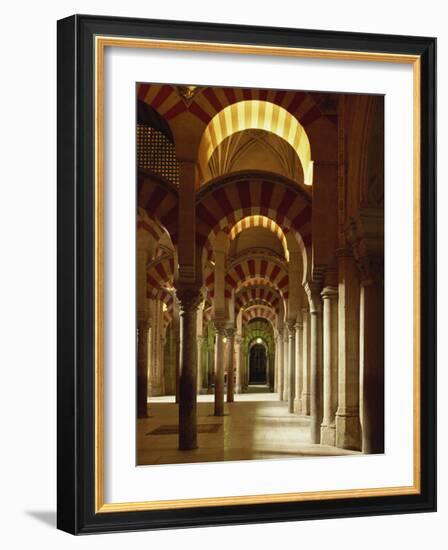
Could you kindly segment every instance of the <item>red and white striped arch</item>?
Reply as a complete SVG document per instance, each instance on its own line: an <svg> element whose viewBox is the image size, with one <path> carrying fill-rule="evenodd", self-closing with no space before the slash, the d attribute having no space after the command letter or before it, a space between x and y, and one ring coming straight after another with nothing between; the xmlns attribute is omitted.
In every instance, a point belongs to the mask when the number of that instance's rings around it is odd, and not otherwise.
<svg viewBox="0 0 448 550"><path fill-rule="evenodd" d="M164 233L164 229L163 228L154 217L149 215L145 210L140 209L137 218L137 231L146 233L156 242L158 242Z"/></svg>
<svg viewBox="0 0 448 550"><path fill-rule="evenodd" d="M244 287L239 291L235 297L235 308L237 313L243 308L245 308L249 305L254 303L265 304L272 307L278 315L280 309L281 301L282 300L281 296L274 288L265 286L250 286L248 287Z"/></svg>
<svg viewBox="0 0 448 550"><path fill-rule="evenodd" d="M164 257L158 258L149 264L147 271L147 298L155 298L160 290L166 290L170 291L172 289L174 280L174 260L172 256L162 256Z"/></svg>
<svg viewBox="0 0 448 550"><path fill-rule="evenodd" d="M266 216L258 215L252 215L244 218L237 222L231 229L229 235L230 240L234 240L241 232L248 229L261 227L267 229L276 235L280 241L283 247L286 259L289 260L289 255L285 233L279 225L273 220Z"/></svg>
<svg viewBox="0 0 448 550"><path fill-rule="evenodd" d="M273 221L285 234L289 231L294 231L299 241L306 247L311 243L311 200L307 192L295 183L283 177L268 175L262 172L258 173L250 172L248 173L221 177L198 193L196 205L196 238L198 246L202 246L211 251L216 235L221 231L229 234L234 226L243 219L252 216L263 216Z"/></svg>
<svg viewBox="0 0 448 550"><path fill-rule="evenodd" d="M265 101L284 108L298 120L305 130L316 121L323 118L329 120L333 125L337 125L337 114L324 114L319 107L317 95L309 92L297 91L218 87L192 87L193 98L187 102L182 96L182 87L168 84L138 84L137 93L138 99L145 102L158 112L170 125L175 124L178 116L184 113L188 112L196 119L198 130L203 131L215 115L230 105L243 101L252 100Z"/></svg>
<svg viewBox="0 0 448 550"><path fill-rule="evenodd" d="M163 310L163 325L165 330L173 318L174 308L174 294L165 289L161 289L158 296L161 300L163 305L162 304Z"/></svg>
<svg viewBox="0 0 448 550"><path fill-rule="evenodd" d="M269 257L262 257L246 257L238 260L232 264L227 271L225 278L225 295L227 299L232 295L232 291L237 292L244 284L247 280L259 280L263 281L268 280L274 288L278 290L285 301L288 297L288 287L289 279L286 267L280 262Z"/></svg>
<svg viewBox="0 0 448 550"><path fill-rule="evenodd" d="M258 318L262 318L267 320L271 322L274 327L276 326L277 322L277 317L274 311L269 307L262 305L254 305L244 310L242 320L243 318L243 323L247 323L254 319Z"/></svg>
<svg viewBox="0 0 448 550"><path fill-rule="evenodd" d="M173 185L163 181L155 175L146 173L139 171L137 194L139 207L144 209L149 218L154 219L158 225L168 233L173 243L177 243L178 233L178 194L177 190Z"/></svg>

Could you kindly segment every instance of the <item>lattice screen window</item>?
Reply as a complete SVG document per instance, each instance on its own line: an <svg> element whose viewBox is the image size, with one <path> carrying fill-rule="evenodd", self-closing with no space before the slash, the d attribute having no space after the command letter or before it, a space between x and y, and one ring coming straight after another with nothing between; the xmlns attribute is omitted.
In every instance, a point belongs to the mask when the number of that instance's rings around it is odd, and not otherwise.
<svg viewBox="0 0 448 550"><path fill-rule="evenodd" d="M146 125L137 124L137 162L139 168L147 169L162 176L170 181L175 185L179 185L179 168L175 153L174 147L170 140L161 132Z"/></svg>

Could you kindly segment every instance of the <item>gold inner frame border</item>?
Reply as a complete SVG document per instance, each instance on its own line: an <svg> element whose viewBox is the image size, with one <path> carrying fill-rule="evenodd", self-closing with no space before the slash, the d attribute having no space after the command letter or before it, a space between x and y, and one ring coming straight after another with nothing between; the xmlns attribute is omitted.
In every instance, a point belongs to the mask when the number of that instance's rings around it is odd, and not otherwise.
<svg viewBox="0 0 448 550"><path fill-rule="evenodd" d="M300 48L169 40L129 38L109 36L96 36L94 45L95 65L95 258L95 416L95 504L95 513L103 513L188 508L214 506L308 501L421 494L421 424L420 420L421 398L420 375L421 371L420 350L421 297L420 292L421 253L420 178L421 156L420 129L421 125L421 56L413 55ZM408 64L413 66L413 251L413 299L414 303L413 344L413 485L407 486L253 495L132 502L104 503L104 294L104 91L104 56L106 47L136 48L245 54L295 57L334 60L363 61Z"/></svg>

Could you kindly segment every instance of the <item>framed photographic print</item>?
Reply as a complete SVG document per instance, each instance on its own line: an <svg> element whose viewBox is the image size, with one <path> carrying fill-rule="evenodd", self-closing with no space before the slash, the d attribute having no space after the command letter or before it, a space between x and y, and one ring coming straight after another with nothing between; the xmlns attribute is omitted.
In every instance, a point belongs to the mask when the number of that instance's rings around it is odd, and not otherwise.
<svg viewBox="0 0 448 550"><path fill-rule="evenodd" d="M58 22L58 527L73 534L430 511L436 510L435 273L435 39L427 38L75 15Z"/></svg>

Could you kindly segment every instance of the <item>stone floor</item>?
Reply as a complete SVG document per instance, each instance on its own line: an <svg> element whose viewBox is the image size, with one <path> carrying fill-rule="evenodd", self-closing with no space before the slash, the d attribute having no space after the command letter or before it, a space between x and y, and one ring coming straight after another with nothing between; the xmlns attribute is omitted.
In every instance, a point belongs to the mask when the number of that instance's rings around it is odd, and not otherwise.
<svg viewBox="0 0 448 550"><path fill-rule="evenodd" d="M340 448L313 444L309 440L309 417L288 413L287 403L279 401L276 393L253 393L235 395L235 403L225 404L225 416L216 418L213 414L213 395L198 395L198 449L190 451L178 451L177 446L178 441L177 428L178 407L172 396L151 398L148 403L149 419L138 419L137 434L137 465L188 463L195 462L211 462L227 460L235 461L240 460L318 456L357 454Z"/></svg>

